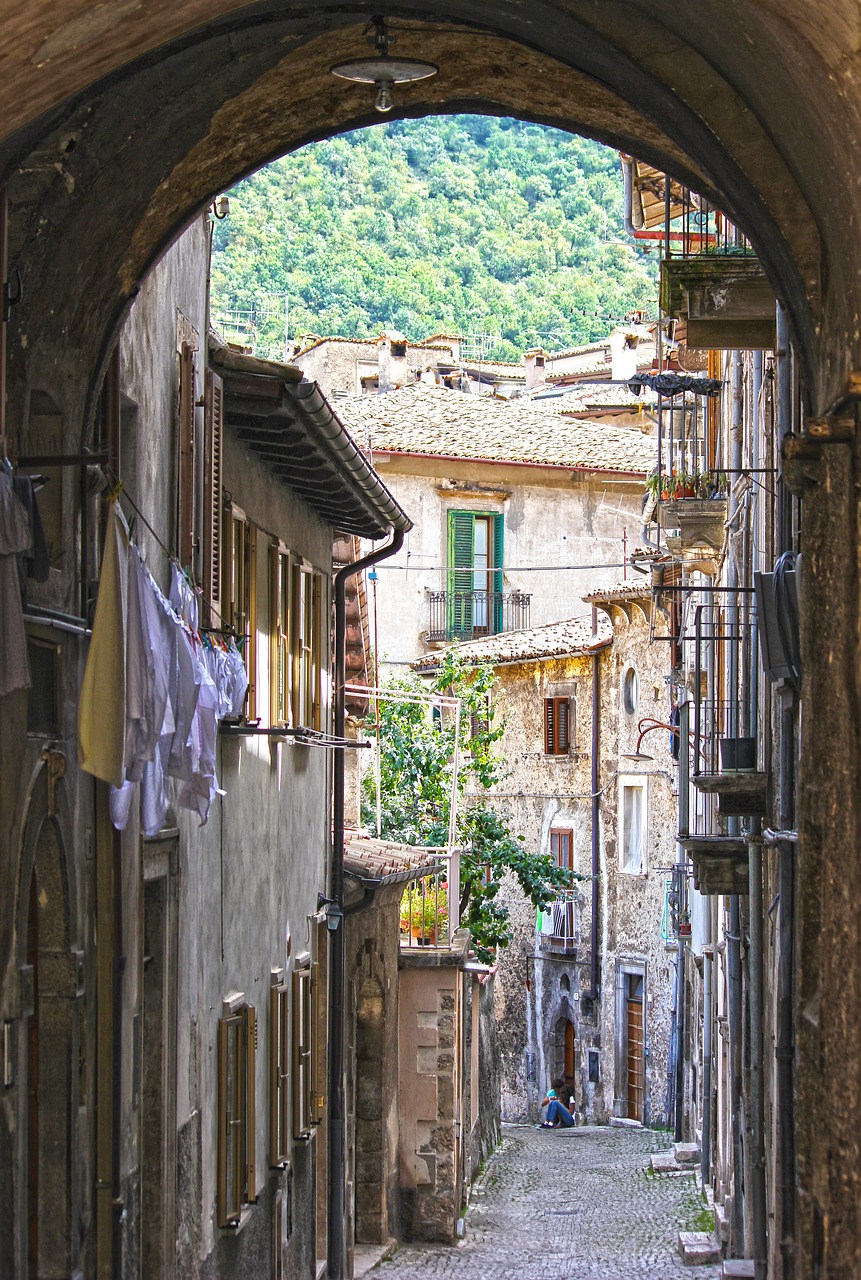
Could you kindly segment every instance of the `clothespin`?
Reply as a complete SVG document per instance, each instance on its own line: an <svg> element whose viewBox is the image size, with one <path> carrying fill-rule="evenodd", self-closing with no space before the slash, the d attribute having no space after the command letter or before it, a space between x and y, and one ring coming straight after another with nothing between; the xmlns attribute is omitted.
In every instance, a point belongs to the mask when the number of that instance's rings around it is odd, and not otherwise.
<svg viewBox="0 0 861 1280"><path fill-rule="evenodd" d="M110 489L106 495L107 502L112 505L116 502L125 487L124 483L121 479L114 487Z"/></svg>

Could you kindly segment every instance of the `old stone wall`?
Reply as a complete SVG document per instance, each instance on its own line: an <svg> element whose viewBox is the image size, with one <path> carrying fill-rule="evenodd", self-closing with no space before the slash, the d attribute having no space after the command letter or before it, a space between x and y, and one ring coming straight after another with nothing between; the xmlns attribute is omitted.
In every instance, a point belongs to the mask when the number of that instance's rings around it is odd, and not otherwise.
<svg viewBox="0 0 861 1280"><path fill-rule="evenodd" d="M647 1124L665 1120L675 944L661 936L668 868L675 859L675 768L665 728L645 740L654 762L626 762L622 756L636 747L639 723L646 715L665 722L669 713L665 645L650 642L650 621L637 605L627 610L613 609L614 643L600 655L600 808L598 896L598 992L590 991L591 921L591 774L592 658L573 656L500 669L500 710L508 718L499 750L509 764L509 775L494 791L495 803L507 814L514 830L537 852L549 852L551 832L571 832L574 870L581 876L574 903L574 947L554 946L550 930L536 929L536 913L513 883L504 889L515 939L501 956L495 1000L501 1026L502 1098L504 1119L538 1119L538 1103L552 1082L567 1075L579 1116L594 1122L627 1115L625 984L630 976L643 976L644 1080L643 1116ZM629 874L621 869L618 842L620 787L626 780L646 786L645 863L641 873ZM558 757L544 755L543 700L549 696L569 696L572 708L572 752ZM637 693L630 711L625 710L623 683L630 670L635 672ZM573 1046L573 1073L566 1072L565 1039L568 1024L568 1067Z"/></svg>

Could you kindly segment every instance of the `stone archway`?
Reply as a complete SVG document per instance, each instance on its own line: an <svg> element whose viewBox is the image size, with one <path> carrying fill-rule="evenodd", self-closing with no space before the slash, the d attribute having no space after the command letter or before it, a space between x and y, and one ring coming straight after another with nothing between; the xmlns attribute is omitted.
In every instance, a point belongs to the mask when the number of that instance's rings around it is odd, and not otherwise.
<svg viewBox="0 0 861 1280"><path fill-rule="evenodd" d="M26 275L25 297L13 314L10 348L10 418L24 421L29 386L63 385L68 420L88 423L113 338L148 268L215 193L272 158L308 141L376 120L367 91L333 80L328 67L364 48L364 24L381 7L400 28L400 48L438 63L440 76L398 93L394 116L465 110L510 114L593 136L656 163L719 203L750 235L789 314L810 400L818 413L836 399L861 355L853 294L861 289L861 247L839 210L854 199L844 159L861 124L861 90L845 53L861 27L857 13L833 29L803 19L789 0L733 6L704 0L693 24L684 10L663 0L595 5L587 0L518 0L502 9L491 0L441 0L430 17L419 2L388 5L239 3L235 0L153 0L145 14L121 0L105 0L95 13L72 14L53 0L33 0L25 32L0 18L5 74L0 90L0 181L7 181L10 201L10 263ZM828 77L829 58L842 73Z"/></svg>
<svg viewBox="0 0 861 1280"><path fill-rule="evenodd" d="M380 982L374 978L366 978L360 990L356 1014L356 1039L355 1238L358 1243L384 1243L388 1233L385 1169L385 1118L383 1064L385 1056L385 996Z"/></svg>

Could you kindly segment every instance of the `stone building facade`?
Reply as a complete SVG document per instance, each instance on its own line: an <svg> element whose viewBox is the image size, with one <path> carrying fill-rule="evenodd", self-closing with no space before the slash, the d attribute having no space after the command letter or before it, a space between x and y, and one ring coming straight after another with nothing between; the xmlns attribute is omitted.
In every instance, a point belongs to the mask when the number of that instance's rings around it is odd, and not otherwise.
<svg viewBox="0 0 861 1280"><path fill-rule="evenodd" d="M649 584L641 579L588 596L594 616L460 645L462 659L494 665L499 681L498 713L506 723L498 749L508 766L505 778L487 795L534 852L548 855L580 876L571 892L538 916L514 884L506 892L515 938L500 956L495 998L499 1023L503 1118L518 1121L539 1119L538 1103L552 1082L559 1082L575 1101L578 1121L596 1123L619 1117L647 1124L666 1124L668 1068L678 946L666 927L668 876L674 860L677 771L668 728L657 729L646 738L651 759L630 760L647 725L666 725L672 709L667 685L664 619L653 612ZM547 719L565 716L563 737ZM435 659L426 659L419 669L429 669Z"/></svg>
<svg viewBox="0 0 861 1280"><path fill-rule="evenodd" d="M295 370L206 349L209 228L205 217L191 227L148 278L125 326L101 396L99 437L105 452L78 461L62 456L63 417L50 395L35 396L13 446L21 475L45 474L46 580L29 582L24 625L32 683L2 696L0 795L4 905L0 918L0 1000L5 1064L0 1105L0 1197L7 1226L0 1239L0 1274L210 1277L252 1273L306 1278L325 1254L326 1166L320 1127L326 1113L326 921L321 909L331 849L331 649L330 620L333 526L381 539L403 515L318 393ZM100 552L109 494L122 510L145 562L143 596L158 610L181 563L197 584L198 622L165 611L166 625L190 638L176 653L229 652L251 682L244 703L224 705L188 730L195 791L190 798L184 781L169 782L163 815L153 818L134 785L125 829L114 829L108 784L78 764L79 697L110 557ZM242 437L249 391L288 417L286 455L301 437L309 446L287 480ZM323 432L353 458L315 481ZM111 652L131 683L147 679L125 654L120 628L110 632ZM164 728L176 733L181 702L169 675ZM117 707L97 690L97 715L114 724ZM212 750L217 779L201 772L204 749ZM208 688L198 665L196 707Z"/></svg>

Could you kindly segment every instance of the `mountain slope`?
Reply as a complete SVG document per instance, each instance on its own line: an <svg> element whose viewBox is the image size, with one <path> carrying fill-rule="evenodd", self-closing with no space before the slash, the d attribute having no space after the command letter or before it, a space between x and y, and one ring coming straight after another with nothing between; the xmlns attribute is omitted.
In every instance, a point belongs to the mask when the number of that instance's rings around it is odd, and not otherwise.
<svg viewBox="0 0 861 1280"><path fill-rule="evenodd" d="M621 174L616 153L586 139L514 120L479 116L449 116L384 124L308 146L260 171L230 191L231 215L215 227L213 266L213 316L253 322L258 354L283 353L286 297L290 338L308 332L362 336L395 327L414 339L444 330L495 335L489 355L516 360L526 347L539 343L553 349L603 336L609 322L633 308L654 309L657 263L624 235Z"/></svg>

